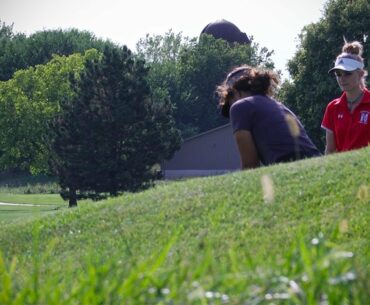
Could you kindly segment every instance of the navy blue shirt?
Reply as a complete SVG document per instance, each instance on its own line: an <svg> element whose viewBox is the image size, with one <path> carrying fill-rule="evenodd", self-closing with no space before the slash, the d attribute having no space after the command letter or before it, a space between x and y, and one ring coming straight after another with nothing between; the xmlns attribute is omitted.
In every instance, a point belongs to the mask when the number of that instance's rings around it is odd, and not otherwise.
<svg viewBox="0 0 370 305"><path fill-rule="evenodd" d="M253 138L258 154L260 161L265 165L320 155L320 153L307 134L303 126L294 113L282 104L269 97L262 95L254 95L239 100L231 105L230 112L230 117L232 126L234 133L239 130L246 130L250 132ZM286 118L287 114L293 116L296 120L300 131L298 136L294 138L291 133Z"/></svg>

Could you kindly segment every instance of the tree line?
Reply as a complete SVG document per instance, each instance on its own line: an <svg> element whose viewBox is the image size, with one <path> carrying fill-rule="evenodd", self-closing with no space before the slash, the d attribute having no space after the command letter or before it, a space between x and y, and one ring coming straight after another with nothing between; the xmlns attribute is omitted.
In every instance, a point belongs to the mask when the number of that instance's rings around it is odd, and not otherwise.
<svg viewBox="0 0 370 305"><path fill-rule="evenodd" d="M110 42L97 41L92 34L81 33L81 41L77 30L61 31L43 31L26 38L22 35L13 35L11 27L2 23L1 38L1 60L4 64L0 72L4 79L0 84L0 166L2 170L16 168L34 173L46 173L58 176L62 197L69 200L69 206L76 206L78 199L86 198L99 199L110 195L115 196L124 191L135 191L149 186L158 176L158 166L164 159L168 159L180 145L180 134L173 119L173 108L167 99L153 99L147 79L148 69L144 61L135 56L125 47L115 45ZM22 60L12 60L11 52L16 48ZM29 52L29 43L37 48L36 55ZM89 41L83 40L88 35Z"/></svg>
<svg viewBox="0 0 370 305"><path fill-rule="evenodd" d="M148 35L138 41L135 52L106 40L97 39L92 33L75 29L41 31L28 36L14 33L12 26L0 23L0 170L17 167L34 173L47 172L58 176L62 189L62 196L70 201L70 205L75 205L79 198L101 198L108 195L116 195L123 191L140 189L149 185L158 177L158 164L171 157L179 147L182 139L221 125L228 122L220 116L214 91L230 69L241 64L246 64L274 69L274 64L271 58L272 52L256 43L252 37L249 45L230 44L207 35L196 38L189 38L169 31L163 35ZM279 99L290 107L299 115L309 134L319 148L323 148L323 133L319 127L326 103L339 94L335 80L326 75L340 50L344 37L348 40L358 40L364 43L365 57L369 53L370 5L367 0L329 0L324 7L323 16L317 23L306 25L299 36L299 43L295 55L287 64L291 78L283 83L278 94Z"/></svg>

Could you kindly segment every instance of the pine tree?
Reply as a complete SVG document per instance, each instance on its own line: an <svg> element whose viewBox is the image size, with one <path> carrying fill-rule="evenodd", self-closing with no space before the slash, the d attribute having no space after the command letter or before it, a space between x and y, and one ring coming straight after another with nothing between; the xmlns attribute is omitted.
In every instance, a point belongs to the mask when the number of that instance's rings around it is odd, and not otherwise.
<svg viewBox="0 0 370 305"><path fill-rule="evenodd" d="M69 207L77 206L77 200L84 198L100 199L110 195L117 195L124 191L136 191L149 186L158 176L157 172L153 170L153 166L171 157L174 151L179 148L180 142L179 131L174 128L175 124L172 118L172 110L168 102L164 101L154 104L150 97L150 90L145 79L148 71L143 62L134 58L129 50L125 47L120 49L107 47L104 51L101 60L92 60L87 63L85 72L79 81L74 82L75 97L62 103L60 112L54 119L51 125L53 132L51 147L52 152L50 160L51 169L59 178L62 198L69 200Z"/></svg>

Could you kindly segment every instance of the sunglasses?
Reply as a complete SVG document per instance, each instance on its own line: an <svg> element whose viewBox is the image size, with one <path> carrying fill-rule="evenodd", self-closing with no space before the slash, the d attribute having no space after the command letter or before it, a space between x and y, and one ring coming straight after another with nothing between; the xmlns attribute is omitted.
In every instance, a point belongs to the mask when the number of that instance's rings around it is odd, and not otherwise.
<svg viewBox="0 0 370 305"><path fill-rule="evenodd" d="M354 73L353 72L347 71L335 71L334 73L337 78L339 78L345 76L350 76Z"/></svg>

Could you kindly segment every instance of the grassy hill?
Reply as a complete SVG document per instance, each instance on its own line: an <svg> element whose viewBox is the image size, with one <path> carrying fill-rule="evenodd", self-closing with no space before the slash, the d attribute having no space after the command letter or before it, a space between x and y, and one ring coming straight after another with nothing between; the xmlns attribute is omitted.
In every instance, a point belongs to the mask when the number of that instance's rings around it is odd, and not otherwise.
<svg viewBox="0 0 370 305"><path fill-rule="evenodd" d="M221 176L164 183L144 192L126 195L97 203L83 202L75 209L63 209L25 221L20 220L0 224L0 304L246 304L366 304L370 298L369 270L370 258L369 210L370 196L370 147L361 150Z"/></svg>

